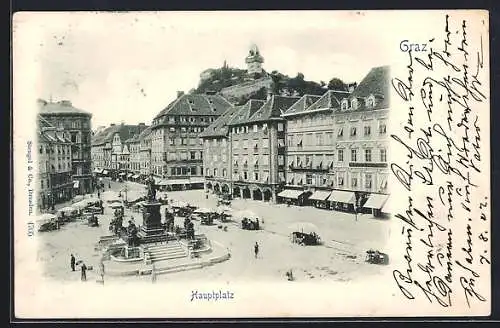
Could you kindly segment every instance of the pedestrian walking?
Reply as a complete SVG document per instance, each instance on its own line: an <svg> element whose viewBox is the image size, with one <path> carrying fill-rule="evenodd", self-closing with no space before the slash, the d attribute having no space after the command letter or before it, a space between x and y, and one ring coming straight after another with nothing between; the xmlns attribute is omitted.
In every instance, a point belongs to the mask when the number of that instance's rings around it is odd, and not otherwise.
<svg viewBox="0 0 500 328"><path fill-rule="evenodd" d="M73 254L71 254L70 264L72 271L75 271L75 268L76 260Z"/></svg>
<svg viewBox="0 0 500 328"><path fill-rule="evenodd" d="M255 258L257 258L259 251L259 246L257 242L255 242L254 249Z"/></svg>
<svg viewBox="0 0 500 328"><path fill-rule="evenodd" d="M152 283L156 283L157 277L156 268L154 264L153 263L152 269L152 273L151 271L152 277Z"/></svg>
<svg viewBox="0 0 500 328"><path fill-rule="evenodd" d="M99 269L101 278L101 283L105 283L104 282L105 269L103 261L101 258L99 265Z"/></svg>
<svg viewBox="0 0 500 328"><path fill-rule="evenodd" d="M81 268L81 281L86 281L87 278L86 277L87 266L82 261Z"/></svg>
<svg viewBox="0 0 500 328"><path fill-rule="evenodd" d="M108 184L108 188L111 189L111 185L109 181Z"/></svg>

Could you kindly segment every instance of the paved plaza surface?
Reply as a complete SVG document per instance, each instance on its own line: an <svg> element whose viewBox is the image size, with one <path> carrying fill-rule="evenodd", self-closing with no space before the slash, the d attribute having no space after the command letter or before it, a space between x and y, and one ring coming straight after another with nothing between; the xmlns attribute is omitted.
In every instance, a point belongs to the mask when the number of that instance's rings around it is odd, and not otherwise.
<svg viewBox="0 0 500 328"><path fill-rule="evenodd" d="M241 229L238 221L225 223L227 231L218 228L219 222L211 226L200 225L199 221L195 221L195 232L205 234L209 239L227 247L231 255L230 260L201 269L158 275L157 282L164 280L175 281L215 280L232 282L237 281L273 281L286 279L285 273L291 269L297 282L314 279L321 280L351 281L365 278L370 275L380 274L385 267L364 262L366 250L371 248L384 251L389 234L389 222L385 220L375 219L370 215L359 215L356 221L354 214L317 209L313 207L296 207L250 200L235 199L231 207L235 210L249 210L259 215L262 221L263 230L251 231ZM95 283L100 254L94 248L100 236L109 235L108 226L114 214L110 208L105 207L105 214L99 216L100 227L90 227L83 221L67 223L57 231L38 233L39 244L37 258L43 268L44 278L59 281L80 281L80 271L72 272L70 268L70 253L74 254L77 260L83 260L86 264L95 267L87 273L88 283ZM295 222L311 222L318 228L320 236L324 244L319 246L302 246L290 243L290 226ZM217 199L212 193L206 200L204 190L168 192L168 198L184 201L200 207L215 207ZM101 195L104 201L115 195L127 185L127 198L131 200L145 193L145 185L130 182L122 183L112 182L110 189L106 180L105 192ZM151 280L151 276L113 277L105 278L120 281L136 281ZM126 223L132 215L137 225L142 223L142 214L126 210ZM259 242L260 250L258 257L254 258L253 245ZM176 225L182 225L183 218L176 218Z"/></svg>

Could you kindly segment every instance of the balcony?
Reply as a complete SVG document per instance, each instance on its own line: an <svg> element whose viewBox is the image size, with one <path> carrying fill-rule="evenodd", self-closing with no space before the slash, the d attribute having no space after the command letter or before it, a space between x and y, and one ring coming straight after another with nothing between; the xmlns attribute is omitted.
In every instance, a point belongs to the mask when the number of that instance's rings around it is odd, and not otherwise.
<svg viewBox="0 0 500 328"><path fill-rule="evenodd" d="M321 165L315 165L317 166L309 165L304 165L306 166L298 165L300 166L289 165L288 168L292 171L297 171L316 172L328 172L329 170L329 168Z"/></svg>
<svg viewBox="0 0 500 328"><path fill-rule="evenodd" d="M388 164L386 163L378 162L349 162L349 167L360 168L387 168L388 166Z"/></svg>

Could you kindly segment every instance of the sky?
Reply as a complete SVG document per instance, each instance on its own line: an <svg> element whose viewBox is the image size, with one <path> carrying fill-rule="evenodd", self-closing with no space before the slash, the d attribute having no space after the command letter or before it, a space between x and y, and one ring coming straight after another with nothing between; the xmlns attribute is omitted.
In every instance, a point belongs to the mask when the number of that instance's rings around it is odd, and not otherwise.
<svg viewBox="0 0 500 328"><path fill-rule="evenodd" d="M14 30L19 26L28 27L34 33L30 39L33 58L38 69L36 89L39 98L56 100L70 100L74 106L92 113L92 128L121 122L135 124L142 122L149 124L154 116L176 98L177 91L188 91L198 85L200 72L208 68L218 68L226 60L229 66L245 68L244 59L251 45L256 43L265 60L263 66L268 72L276 70L293 77L300 71L307 80L328 82L333 76L348 82L359 82L373 66L388 65L381 40L385 33L378 14L370 13L341 12L196 12L62 13L33 13L18 20Z"/></svg>

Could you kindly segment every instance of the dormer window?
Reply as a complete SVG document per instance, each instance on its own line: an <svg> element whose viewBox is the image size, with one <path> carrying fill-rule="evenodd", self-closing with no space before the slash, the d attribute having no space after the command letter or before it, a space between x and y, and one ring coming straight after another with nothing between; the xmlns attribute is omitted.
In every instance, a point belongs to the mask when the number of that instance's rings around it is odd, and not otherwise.
<svg viewBox="0 0 500 328"><path fill-rule="evenodd" d="M375 97L372 95L370 95L366 100L366 104L367 108L371 108L375 107Z"/></svg>
<svg viewBox="0 0 500 328"><path fill-rule="evenodd" d="M358 107L358 100L355 98L351 100L351 105L352 109L356 110Z"/></svg>
<svg viewBox="0 0 500 328"><path fill-rule="evenodd" d="M347 99L343 99L341 103L341 110L347 110L349 106L348 101Z"/></svg>

